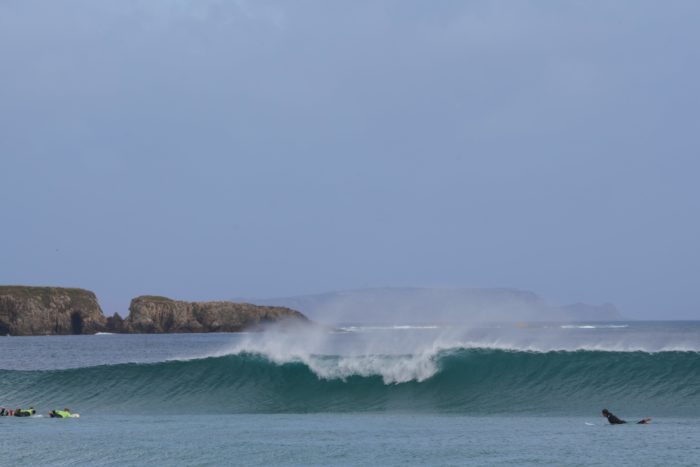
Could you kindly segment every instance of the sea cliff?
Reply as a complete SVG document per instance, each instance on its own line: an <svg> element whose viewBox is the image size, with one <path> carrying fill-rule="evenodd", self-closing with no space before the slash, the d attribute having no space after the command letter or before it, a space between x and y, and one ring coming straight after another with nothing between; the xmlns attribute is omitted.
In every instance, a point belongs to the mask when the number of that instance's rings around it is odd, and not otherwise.
<svg viewBox="0 0 700 467"><path fill-rule="evenodd" d="M88 334L97 332L103 329L106 323L106 319L93 292L87 290L74 288L13 286L0 286L0 335L49 335Z"/></svg>
<svg viewBox="0 0 700 467"><path fill-rule="evenodd" d="M200 332L237 332L271 323L285 321L308 322L307 318L302 314L289 308L272 306L259 306L243 303L237 303L225 301L197 302L176 301L165 297L149 296L141 296L132 300L129 310L130 314L125 323L130 332L145 333Z"/></svg>
<svg viewBox="0 0 700 467"><path fill-rule="evenodd" d="M0 286L0 335L48 335L93 334L97 332L137 333L236 332L248 329L257 329L266 324L280 322L310 323L302 313L284 307L255 305L223 301L205 302L188 302L173 300L167 297L141 296L133 299L129 308L130 314L125 320L117 313L110 317L104 315L93 292L81 289L53 287Z"/></svg>

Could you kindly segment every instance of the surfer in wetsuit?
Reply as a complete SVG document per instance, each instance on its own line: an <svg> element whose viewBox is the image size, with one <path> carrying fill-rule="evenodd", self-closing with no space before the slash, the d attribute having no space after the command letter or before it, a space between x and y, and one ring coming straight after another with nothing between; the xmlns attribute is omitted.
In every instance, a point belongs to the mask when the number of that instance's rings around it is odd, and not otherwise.
<svg viewBox="0 0 700 467"><path fill-rule="evenodd" d="M624 420L622 420L617 417L606 409L602 409L602 415L607 418L610 424L623 424L628 423ZM652 419L647 417L636 423L639 424L648 424L651 420Z"/></svg>
<svg viewBox="0 0 700 467"><path fill-rule="evenodd" d="M72 416L71 412L68 408L64 408L64 410L52 410L48 415L52 418L71 418Z"/></svg>
<svg viewBox="0 0 700 467"><path fill-rule="evenodd" d="M30 409L21 409L19 408L14 411L14 416L17 417L29 417L35 415L36 411L33 407L28 408Z"/></svg>

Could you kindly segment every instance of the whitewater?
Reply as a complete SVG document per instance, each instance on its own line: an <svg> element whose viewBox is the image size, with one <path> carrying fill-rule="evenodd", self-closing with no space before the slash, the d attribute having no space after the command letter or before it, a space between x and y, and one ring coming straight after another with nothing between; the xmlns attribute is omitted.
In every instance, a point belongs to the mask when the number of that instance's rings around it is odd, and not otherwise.
<svg viewBox="0 0 700 467"><path fill-rule="evenodd" d="M675 465L692 465L689 455L698 451L690 441L700 435L700 322L627 322L619 323L529 323L458 326L441 324L366 326L357 323L333 327L271 328L264 332L232 334L0 337L0 406L19 407L35 406L42 415L55 408L69 407L81 414L81 419L58 425L50 419L23 420L0 417L0 435L12 446L28 446L28 440L41 439L73 464L94 465L164 463L171 465L229 464L231 454L244 465L382 464L491 465L603 465L607 458L590 443L607 446L611 435L628 456L615 463L628 465ZM650 427L608 427L599 413L603 407L628 420L652 415L654 422ZM10 457L12 465L56 464L56 458L42 453L30 456L17 452ZM70 450L70 443L99 443L99 453ZM154 455L147 448L154 443L171 446L171 454ZM591 447L585 458L574 459L574 444ZM128 449L113 448L107 440L116 437L127 442ZM657 443L664 440L677 448L670 457ZM184 448L195 442L200 458Z"/></svg>

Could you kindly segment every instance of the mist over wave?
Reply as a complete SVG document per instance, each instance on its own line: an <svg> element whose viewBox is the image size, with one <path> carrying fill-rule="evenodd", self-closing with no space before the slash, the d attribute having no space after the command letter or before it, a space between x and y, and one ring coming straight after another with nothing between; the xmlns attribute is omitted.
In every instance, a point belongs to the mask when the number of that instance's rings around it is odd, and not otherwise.
<svg viewBox="0 0 700 467"><path fill-rule="evenodd" d="M377 355L399 356L409 360L431 358L441 351L451 349L485 349L542 352L587 350L631 352L700 351L700 326L696 323L691 326L659 324L653 326L637 323L595 323L585 324L538 323L521 325L461 326L429 325L343 326L330 333L324 328L297 328L292 333L273 326L261 334L248 334L236 340L234 344L219 351L200 356L219 356L244 352L259 353L278 363L301 361L313 367L310 355L334 355L370 359Z"/></svg>
<svg viewBox="0 0 700 467"><path fill-rule="evenodd" d="M700 416L700 356L697 325L655 323L651 325L633 323L564 325L554 323L523 327L460 328L439 326L355 326L332 330L321 328L272 328L263 333L209 336L117 336L103 337L77 336L76 344L101 348L106 342L117 347L119 342L144 345L133 352L152 351L155 342L173 343L188 341L188 350L157 361L126 363L117 359L109 364L92 365L88 358L80 367L18 370L0 369L0 405L75 406L82 412L123 413L249 413L391 411L491 414L506 413L564 414L596 413L605 405L644 415L674 414ZM198 351L195 342L219 342L219 348Z"/></svg>

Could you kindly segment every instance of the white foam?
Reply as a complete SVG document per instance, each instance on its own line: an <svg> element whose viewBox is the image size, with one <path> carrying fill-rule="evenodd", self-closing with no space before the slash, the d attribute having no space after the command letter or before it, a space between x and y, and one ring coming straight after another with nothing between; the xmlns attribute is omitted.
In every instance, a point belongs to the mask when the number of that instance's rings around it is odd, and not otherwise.
<svg viewBox="0 0 700 467"><path fill-rule="evenodd" d="M300 329L292 333L279 331L273 328L261 334L245 336L230 348L224 350L218 355L229 354L256 353L277 364L301 362L308 366L320 379L344 379L354 376L380 376L385 384L393 384L411 381L424 381L438 372L437 356L442 350L455 347L455 343L444 344L438 341L429 341L411 347L411 352L402 352L397 349L392 350L385 340L366 340L339 353L333 344L338 335L313 329Z"/></svg>
<svg viewBox="0 0 700 467"><path fill-rule="evenodd" d="M432 330L439 329L439 326L435 325L393 325L389 326L345 326L337 328L338 330L346 332L364 332L381 331L404 330Z"/></svg>
<svg viewBox="0 0 700 467"><path fill-rule="evenodd" d="M426 380L439 372L439 354L464 349L481 349L520 352L590 351L655 353L669 351L700 352L696 333L680 337L664 333L640 332L635 328L612 333L589 331L574 333L562 331L559 326L547 328L479 328L472 329L431 326L431 332L406 333L404 327L396 325L383 332L361 332L339 333L320 328L279 329L272 327L264 332L236 336L232 344L218 352L197 357L217 356L246 353L258 354L277 364L300 362L308 366L320 379L344 379L354 376L379 376L387 384ZM595 326L592 324L580 324L576 326ZM604 324L603 326L625 326Z"/></svg>
<svg viewBox="0 0 700 467"><path fill-rule="evenodd" d="M625 324L621 325L589 325L561 325L560 328L565 329L609 329L626 328L630 325Z"/></svg>

